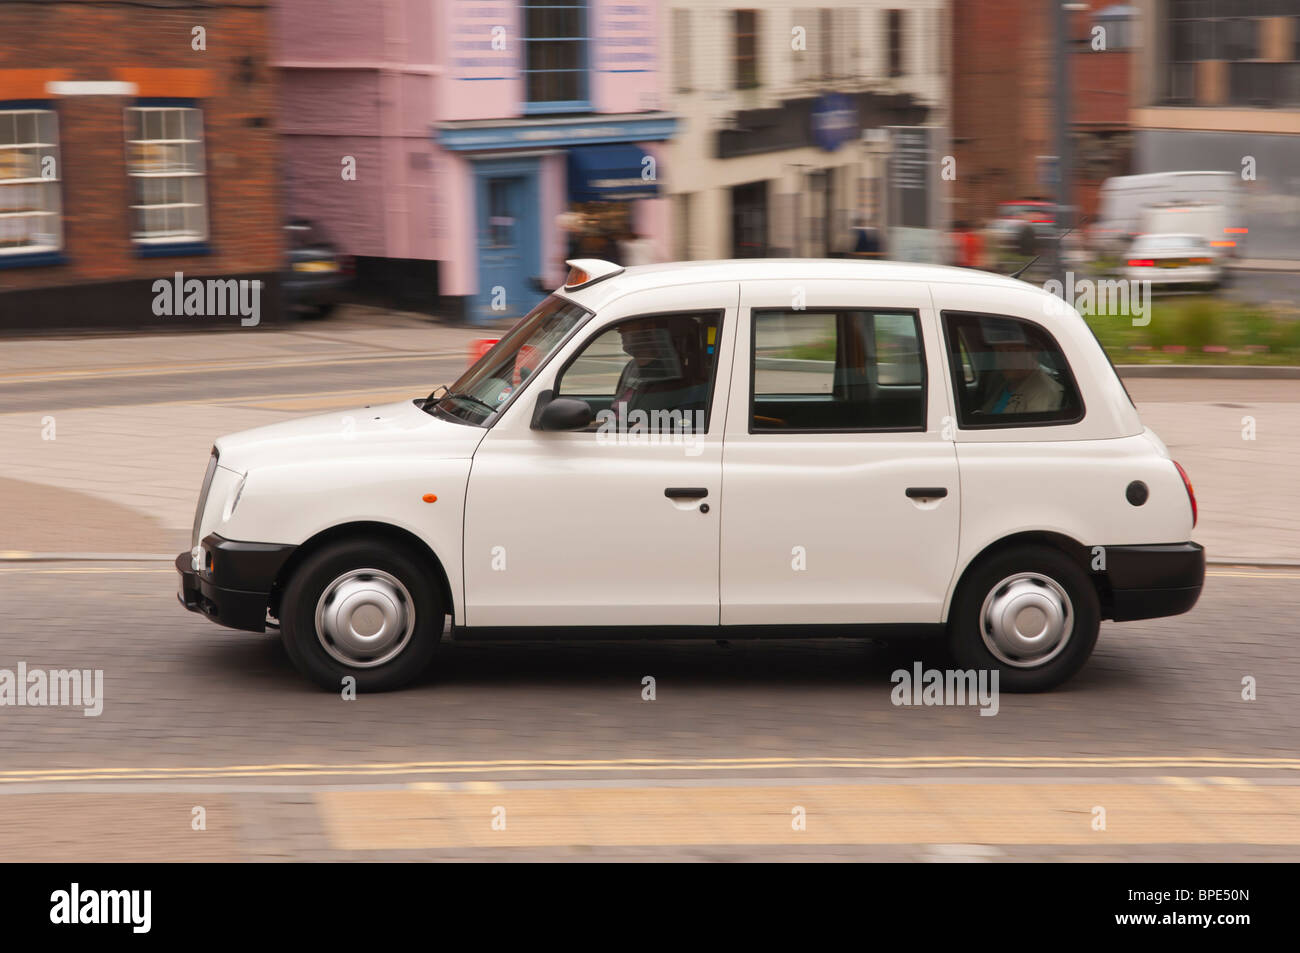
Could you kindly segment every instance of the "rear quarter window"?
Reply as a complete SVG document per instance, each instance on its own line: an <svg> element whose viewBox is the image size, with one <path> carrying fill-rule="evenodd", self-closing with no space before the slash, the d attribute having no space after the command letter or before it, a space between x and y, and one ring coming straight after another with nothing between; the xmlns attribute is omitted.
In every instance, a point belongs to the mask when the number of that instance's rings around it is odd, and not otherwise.
<svg viewBox="0 0 1300 953"><path fill-rule="evenodd" d="M998 315L944 311L943 320L948 362L957 402L959 426L965 429L982 429L1071 424L1083 419L1084 407L1073 373L1056 339L1043 327L1028 320Z"/></svg>

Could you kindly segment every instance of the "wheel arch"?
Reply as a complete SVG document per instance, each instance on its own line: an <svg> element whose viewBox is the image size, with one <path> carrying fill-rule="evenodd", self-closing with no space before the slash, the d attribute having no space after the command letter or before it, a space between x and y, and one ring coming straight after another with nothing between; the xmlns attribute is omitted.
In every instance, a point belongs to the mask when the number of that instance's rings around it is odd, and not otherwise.
<svg viewBox="0 0 1300 953"><path fill-rule="evenodd" d="M1037 545L1057 550L1075 562L1087 576L1096 590L1102 613L1102 618L1108 618L1112 603L1110 589L1104 573L1096 573L1091 570L1092 549L1070 536L1059 532L1043 530L1017 532L991 542L965 563L951 587L944 608L944 623L949 620L952 606L967 579L984 561L1001 552L1022 546Z"/></svg>
<svg viewBox="0 0 1300 953"><path fill-rule="evenodd" d="M280 598L288 581L306 559L324 546L347 539L383 540L409 549L416 554L429 560L430 575L447 609L447 614L455 620L457 606L443 561L426 541L410 531L389 523L377 521L355 521L332 526L317 533L298 546L278 572L270 594L268 609L275 618L279 620Z"/></svg>

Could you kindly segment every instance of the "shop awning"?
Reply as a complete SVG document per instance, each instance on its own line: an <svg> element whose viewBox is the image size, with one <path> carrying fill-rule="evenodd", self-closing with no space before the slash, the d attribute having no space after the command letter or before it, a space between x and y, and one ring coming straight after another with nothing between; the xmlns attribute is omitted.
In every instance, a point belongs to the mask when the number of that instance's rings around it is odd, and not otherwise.
<svg viewBox="0 0 1300 953"><path fill-rule="evenodd" d="M656 171L652 161L647 163L648 154L631 142L570 148L568 155L568 173L570 202L625 200L652 197L659 193Z"/></svg>

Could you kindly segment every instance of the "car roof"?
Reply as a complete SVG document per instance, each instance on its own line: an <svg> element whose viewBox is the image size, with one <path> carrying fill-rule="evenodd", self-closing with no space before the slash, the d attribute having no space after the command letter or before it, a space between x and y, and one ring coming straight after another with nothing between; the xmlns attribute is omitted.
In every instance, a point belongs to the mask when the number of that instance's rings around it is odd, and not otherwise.
<svg viewBox="0 0 1300 953"><path fill-rule="evenodd" d="M918 263L881 260L835 259L790 259L758 258L649 264L627 268L610 276L609 285L617 284L620 292L651 289L679 284L721 281L848 279L894 281L941 282L1012 288L1035 287L1017 279L971 269ZM592 291L604 287L606 279L591 286ZM588 289L584 288L576 292L575 297Z"/></svg>

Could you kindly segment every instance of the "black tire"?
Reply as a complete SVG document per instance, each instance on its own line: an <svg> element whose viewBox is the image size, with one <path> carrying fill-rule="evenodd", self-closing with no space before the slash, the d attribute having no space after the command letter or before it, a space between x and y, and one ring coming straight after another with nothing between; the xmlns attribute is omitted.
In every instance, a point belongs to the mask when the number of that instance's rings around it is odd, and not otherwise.
<svg viewBox="0 0 1300 953"><path fill-rule="evenodd" d="M349 540L333 543L312 554L297 568L285 589L281 605L281 635L286 650L298 670L327 690L342 691L346 675L354 677L357 692L374 692L398 689L424 673L441 639L446 614L432 577L432 566L403 547L367 540ZM399 582L406 592L398 591L400 605L410 600L407 610L415 612L409 636L393 646L394 656L381 661L382 654L367 661L374 664L345 664L325 646L330 639L318 636L317 607L327 587L345 575L363 570L375 570ZM391 588L387 579L376 574L362 574L355 578L363 585L378 579ZM346 650L335 643L333 651L346 655ZM406 626L399 626L394 631L405 632Z"/></svg>
<svg viewBox="0 0 1300 953"><path fill-rule="evenodd" d="M324 320L333 314L337 308L337 303L332 302L315 305L306 315L310 320Z"/></svg>
<svg viewBox="0 0 1300 953"><path fill-rule="evenodd" d="M1057 550L1042 546L1022 546L996 553L974 567L963 581L953 603L948 626L948 647L960 668L998 670L999 688L1009 692L1035 692L1048 690L1066 681L1085 664L1095 645L1100 625L1100 608L1096 590L1088 576L1074 560ZM1005 592L1002 582L1023 573L1031 573L1055 583L1068 596L1071 622L1058 653L1035 665L1031 656L1019 657L1005 651L1000 659L987 642L981 616L986 600L992 598L995 589ZM1049 585L1037 580L1024 584L1050 594L1055 593Z"/></svg>

